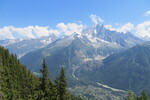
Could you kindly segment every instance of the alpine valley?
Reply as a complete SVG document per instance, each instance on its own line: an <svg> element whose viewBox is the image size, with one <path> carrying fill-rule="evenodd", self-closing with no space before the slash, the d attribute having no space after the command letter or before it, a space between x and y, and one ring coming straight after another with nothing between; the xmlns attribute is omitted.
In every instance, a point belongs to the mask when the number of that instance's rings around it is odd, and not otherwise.
<svg viewBox="0 0 150 100"><path fill-rule="evenodd" d="M0 44L4 46L9 49L11 53L16 53L20 58L20 62L23 64L36 75L38 76L41 66L43 58L45 58L48 66L48 69L53 80L58 74L61 68L64 67L66 75L68 81L69 89L74 95L79 96L85 100L124 100L128 90L132 90L137 94L141 93L141 91L146 90L150 96L150 90L148 90L150 87L150 56L148 55L150 52L150 43L135 36L131 32L123 33L110 30L99 24L84 30L80 33L74 33L68 36L65 35L60 37L54 36L43 37L38 39L14 40L13 39L13 43L10 43L10 40L0 41Z"/></svg>

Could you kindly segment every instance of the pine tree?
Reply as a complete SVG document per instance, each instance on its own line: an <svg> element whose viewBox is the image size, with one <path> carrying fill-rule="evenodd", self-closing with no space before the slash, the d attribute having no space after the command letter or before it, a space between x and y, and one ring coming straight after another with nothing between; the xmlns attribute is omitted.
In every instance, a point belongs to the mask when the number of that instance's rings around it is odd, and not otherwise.
<svg viewBox="0 0 150 100"><path fill-rule="evenodd" d="M59 83L59 89L58 89L60 97L60 100L68 100L67 97L68 97L67 93L68 95L67 90L67 81L66 80L64 68L62 67L60 72Z"/></svg>
<svg viewBox="0 0 150 100"><path fill-rule="evenodd" d="M40 88L41 89L43 93L40 94L43 94L42 98L46 99L50 98L51 90L49 89L53 87L52 86L51 87L52 83L49 76L48 68L47 67L45 57L43 60L42 69L40 70L42 75L41 77L41 81Z"/></svg>

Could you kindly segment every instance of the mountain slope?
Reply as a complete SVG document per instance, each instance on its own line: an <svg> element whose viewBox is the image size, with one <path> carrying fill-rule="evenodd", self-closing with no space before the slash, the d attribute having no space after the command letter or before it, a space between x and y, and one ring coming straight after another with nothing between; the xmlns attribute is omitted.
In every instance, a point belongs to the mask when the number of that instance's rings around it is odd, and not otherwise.
<svg viewBox="0 0 150 100"><path fill-rule="evenodd" d="M89 29L85 30L81 33L80 34L76 33L70 36L66 36L62 37L51 43L47 46L45 48L28 53L24 56L21 58L21 62L27 66L31 71L35 71L36 72L39 70L42 60L43 57L46 57L49 67L50 65L49 70L51 70L52 74L52 76L56 74L62 65L63 66L67 69L68 73L68 75L71 79L73 78L77 80L80 77L81 71L80 73L81 70L90 71L98 67L102 64L102 60L108 56L112 54L128 48L142 42L144 42L130 33L123 34L125 33L120 33L106 29L103 25L97 25ZM34 61L30 60L34 58ZM80 76L79 77L75 77L78 76ZM123 45L122 43L123 40Z"/></svg>
<svg viewBox="0 0 150 100"><path fill-rule="evenodd" d="M3 94L3 98L4 99L0 98L2 100L18 100L35 99L33 98L37 96L34 94L37 94L35 88L38 86L39 82L37 77L36 77L28 70L22 65L20 63L15 56L10 54L8 50L6 50L2 47L0 47L0 88L1 86L0 92L4 93Z"/></svg>
<svg viewBox="0 0 150 100"><path fill-rule="evenodd" d="M23 57L21 58L21 62L27 66L31 71L38 71L40 67L41 63L43 57L46 57L47 61L47 64L50 66L49 69L51 72L52 76L57 74L57 72L60 68L60 67L64 66L66 69L69 77L72 79L72 78L77 79L75 75L76 71L80 72L81 69L88 70L92 70L97 67L101 64L101 60L105 58L107 56L115 52L119 52L118 51L123 48L121 47L115 43L109 43L102 41L99 40L98 42L93 41L91 42L89 37L85 35L77 34L73 34L73 35L69 37L65 37L52 43L46 47L42 49L35 51L31 52L27 54ZM32 60L30 59L34 59L34 63Z"/></svg>
<svg viewBox="0 0 150 100"><path fill-rule="evenodd" d="M92 80L96 82L99 81L99 82L115 88L126 90L132 89L130 90L132 90L138 94L142 91L144 90L148 91L148 92L150 96L150 90L149 92L150 84L150 46L150 42L149 42L138 45L132 48L121 53L115 54L112 55L108 57L103 61L103 65L97 69L96 68L95 73L87 73L94 75L91 77L87 77L91 79L88 80Z"/></svg>

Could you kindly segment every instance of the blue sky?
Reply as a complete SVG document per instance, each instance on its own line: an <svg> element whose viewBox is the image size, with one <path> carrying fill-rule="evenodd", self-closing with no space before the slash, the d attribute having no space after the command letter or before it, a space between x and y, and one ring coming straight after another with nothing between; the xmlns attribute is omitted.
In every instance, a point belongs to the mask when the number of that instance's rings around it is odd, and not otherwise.
<svg viewBox="0 0 150 100"><path fill-rule="evenodd" d="M108 25L106 24L112 25L119 24L120 26L130 22L131 23L135 25L139 25L137 24L142 23L145 21L150 21L150 17L149 15L145 16L144 14L148 11L150 10L150 0L0 0L0 28L2 28L6 26L21 27L35 26L35 25L43 27L50 26L50 28L55 28L58 23L66 23L64 24L70 23L74 23L81 24L81 23L88 26L92 26L93 24L90 18L91 13L92 14L97 16L103 20L103 22L99 22Z"/></svg>

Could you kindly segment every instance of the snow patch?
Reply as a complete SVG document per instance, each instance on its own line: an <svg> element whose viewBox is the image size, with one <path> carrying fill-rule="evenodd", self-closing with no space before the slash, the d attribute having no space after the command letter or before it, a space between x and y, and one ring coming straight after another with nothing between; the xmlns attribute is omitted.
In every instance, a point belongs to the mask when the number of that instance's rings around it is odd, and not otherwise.
<svg viewBox="0 0 150 100"><path fill-rule="evenodd" d="M82 60L85 62L95 60L102 60L106 58L106 57L98 55L93 58L86 58Z"/></svg>
<svg viewBox="0 0 150 100"><path fill-rule="evenodd" d="M50 39L46 40L41 40L40 42L44 44L48 44L52 42L52 40Z"/></svg>
<svg viewBox="0 0 150 100"><path fill-rule="evenodd" d="M105 43L109 43L109 42L99 38L95 37L91 36L93 35L88 35L88 33L86 36L89 40L91 43L96 43L100 42Z"/></svg>

